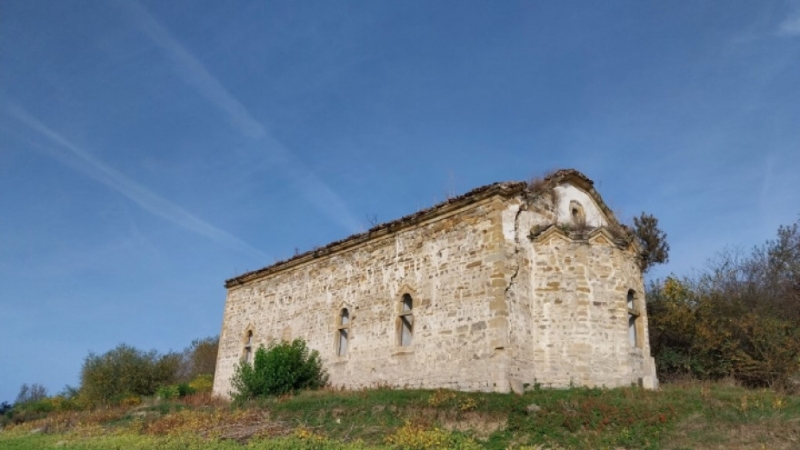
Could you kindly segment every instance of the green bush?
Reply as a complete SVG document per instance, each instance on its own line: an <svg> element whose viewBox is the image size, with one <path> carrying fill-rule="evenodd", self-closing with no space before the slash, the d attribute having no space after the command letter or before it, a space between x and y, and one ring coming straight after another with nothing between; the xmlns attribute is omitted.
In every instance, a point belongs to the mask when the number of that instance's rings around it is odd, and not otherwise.
<svg viewBox="0 0 800 450"><path fill-rule="evenodd" d="M61 411L76 410L78 408L73 401L62 398L64 397L55 396L29 402L19 405L15 405L14 410L16 412L47 413L55 411Z"/></svg>
<svg viewBox="0 0 800 450"><path fill-rule="evenodd" d="M81 406L73 399L69 399L59 395L58 396L48 397L19 404L16 404L11 408L4 409L2 415L0 415L0 428L9 423L20 423L45 418L51 413L55 412L80 410Z"/></svg>
<svg viewBox="0 0 800 450"><path fill-rule="evenodd" d="M169 400L184 397L193 394L197 391L187 383L178 383L180 384L175 384L161 387L156 391L156 395L163 400Z"/></svg>
<svg viewBox="0 0 800 450"><path fill-rule="evenodd" d="M169 400L177 398L180 396L179 390L177 385L171 385L167 386L163 386L159 388L156 392L156 396L160 399L165 400Z"/></svg>
<svg viewBox="0 0 800 450"><path fill-rule="evenodd" d="M232 396L239 401L258 397L275 396L307 389L317 389L324 386L327 382L328 376L322 365L319 355L316 350L310 352L302 339L296 339L291 342L270 343L268 350L261 346L256 350L253 365L244 362L236 366L232 382L233 389Z"/></svg>
<svg viewBox="0 0 800 450"><path fill-rule="evenodd" d="M159 387L174 383L180 363L180 355L172 353L160 355L155 351L145 352L124 344L101 355L91 353L86 357L81 373L80 397L82 401L89 405L102 405L117 404L126 398L153 395Z"/></svg>

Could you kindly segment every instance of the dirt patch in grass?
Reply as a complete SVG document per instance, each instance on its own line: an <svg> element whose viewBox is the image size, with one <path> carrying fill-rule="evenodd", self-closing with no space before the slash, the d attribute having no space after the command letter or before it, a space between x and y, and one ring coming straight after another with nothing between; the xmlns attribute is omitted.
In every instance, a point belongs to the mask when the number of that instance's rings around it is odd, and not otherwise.
<svg viewBox="0 0 800 450"><path fill-rule="evenodd" d="M227 424L212 432L222 440L233 440L245 444L252 439L256 438L258 439L288 436L294 432L294 427L284 422L268 421L263 422Z"/></svg>

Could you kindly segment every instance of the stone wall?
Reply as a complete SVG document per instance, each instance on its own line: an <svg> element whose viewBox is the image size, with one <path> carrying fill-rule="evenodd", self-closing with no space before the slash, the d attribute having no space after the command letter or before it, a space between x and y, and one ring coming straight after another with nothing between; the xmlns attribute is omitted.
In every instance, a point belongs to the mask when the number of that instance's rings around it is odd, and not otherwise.
<svg viewBox="0 0 800 450"><path fill-rule="evenodd" d="M508 201L503 216L509 270L516 270L506 294L509 311L509 382L516 391L535 384L552 387L566 387L572 385L605 386L622 386L634 383L653 389L657 384L654 362L650 356L643 283L635 246L612 232L617 225L595 193L585 191L570 184L563 184L518 202ZM630 290L634 292L638 341L632 346L628 338L628 311L627 298ZM573 216L572 208L579 208L580 215Z"/></svg>
<svg viewBox="0 0 800 450"><path fill-rule="evenodd" d="M617 386L635 383L645 375L641 368L643 354L649 355L646 336L638 340L638 345L631 345L628 338L628 318L627 297L629 290L634 290L636 299L641 299L644 291L639 270L629 252L619 248L604 234L598 233L588 238L576 237L560 232L554 232L532 243L533 264L540 269L531 286L533 294L533 357L534 377L546 385L560 387L572 385L604 386ZM639 319L639 334L643 333L641 325L646 318L643 312ZM636 306L644 311L643 304Z"/></svg>
<svg viewBox="0 0 800 450"><path fill-rule="evenodd" d="M313 260L229 289L226 305L214 391L218 395L228 394L234 365L241 359L247 330L253 330L254 345L266 344L275 339L304 338L310 347L319 351L333 385L351 388L379 385L437 387L487 391L508 389L502 349L507 331L504 295L506 287L504 241L500 220L504 199L495 196L442 216L341 252ZM397 329L401 296L407 292L413 297L413 345L405 347L398 346ZM346 356L336 356L337 319L343 307L350 312L350 335Z"/></svg>
<svg viewBox="0 0 800 450"><path fill-rule="evenodd" d="M636 262L636 248L613 233L615 220L584 177L574 183L562 182L534 195L517 185L503 186L438 207L409 221L387 226L325 252L315 253L229 281L214 389L215 395L227 395L235 364L241 360L247 335L252 330L254 347L279 339L304 338L310 347L319 351L333 385L351 388L382 385L508 392L539 384L558 388L571 385L616 386L638 383L650 388L658 385L648 343L642 278ZM402 347L398 338L404 293L413 297L413 342ZM336 355L341 310L349 311L347 354ZM633 346L629 341L627 293L634 294L638 340Z"/></svg>

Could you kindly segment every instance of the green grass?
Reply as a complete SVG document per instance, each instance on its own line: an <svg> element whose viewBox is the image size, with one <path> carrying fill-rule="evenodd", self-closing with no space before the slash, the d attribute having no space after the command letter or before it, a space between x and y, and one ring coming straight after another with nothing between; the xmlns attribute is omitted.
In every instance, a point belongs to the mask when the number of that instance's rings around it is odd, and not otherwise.
<svg viewBox="0 0 800 450"><path fill-rule="evenodd" d="M12 426L0 432L0 449L66 448L73 449L139 448L255 449L280 448L358 449L363 448L542 448L676 449L747 448L800 448L800 397L780 394L769 390L750 390L725 384L689 383L665 386L657 392L635 388L603 389L578 388L562 390L535 389L520 396L512 394L468 393L449 391L372 389L360 391L329 391L307 392L291 397L266 399L235 407L222 404L197 406L178 403L156 403L122 412L51 413L47 418Z"/></svg>
<svg viewBox="0 0 800 450"><path fill-rule="evenodd" d="M190 435L172 436L147 436L131 434L122 434L109 436L100 436L89 438L79 438L68 436L24 436L5 439L0 438L4 450L41 450L50 449L95 450L120 449L131 450L246 450L299 450L303 449L328 450L358 450L368 448L361 444L345 444L324 440L314 440L302 439L294 437L252 441L245 445L229 440L217 440L211 441Z"/></svg>

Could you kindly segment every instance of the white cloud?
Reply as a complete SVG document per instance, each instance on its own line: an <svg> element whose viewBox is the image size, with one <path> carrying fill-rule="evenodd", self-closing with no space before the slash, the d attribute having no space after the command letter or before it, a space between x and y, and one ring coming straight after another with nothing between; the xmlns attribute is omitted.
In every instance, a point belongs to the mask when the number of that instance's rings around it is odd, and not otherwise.
<svg viewBox="0 0 800 450"><path fill-rule="evenodd" d="M778 34L782 36L792 37L795 36L800 36L800 11L795 11L779 25Z"/></svg>
<svg viewBox="0 0 800 450"><path fill-rule="evenodd" d="M141 5L135 1L121 3L128 7L142 32L174 61L180 73L188 83L194 86L199 93L224 113L233 127L237 129L244 135L264 145L264 149L270 152L285 165L287 174L291 176L295 186L307 201L345 229L352 233L358 232L361 228L344 201L323 181L301 161L285 146L271 135L268 130L251 115L247 110L216 78Z"/></svg>
<svg viewBox="0 0 800 450"><path fill-rule="evenodd" d="M84 173L88 176L117 191L151 214L162 218L180 227L235 249L242 250L263 259L267 257L265 253L193 215L174 203L158 195L116 170L110 167L83 149L75 145L16 105L10 105L6 108L12 116L59 147L69 152L65 155L63 151L50 155Z"/></svg>

